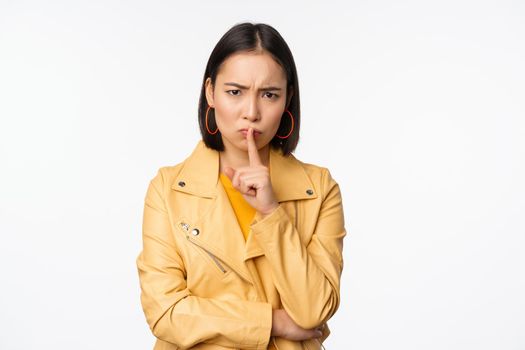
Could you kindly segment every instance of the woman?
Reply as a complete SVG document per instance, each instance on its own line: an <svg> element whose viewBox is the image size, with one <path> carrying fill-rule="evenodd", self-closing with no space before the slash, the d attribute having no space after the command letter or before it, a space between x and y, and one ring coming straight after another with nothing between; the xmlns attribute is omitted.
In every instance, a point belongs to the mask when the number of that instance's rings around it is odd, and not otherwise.
<svg viewBox="0 0 525 350"><path fill-rule="evenodd" d="M298 142L300 121L299 90L295 64L287 44L275 29L265 24L241 23L231 28L219 41L210 56L204 76L199 104L199 123L202 137L189 157L177 165L162 167L151 181L146 194L143 221L143 249L137 259L141 290L141 302L148 323L157 340L154 349L320 349L329 332L326 322L336 311L340 302L340 278L343 266L342 250L345 231L340 188L326 168L301 162L291 154Z"/></svg>

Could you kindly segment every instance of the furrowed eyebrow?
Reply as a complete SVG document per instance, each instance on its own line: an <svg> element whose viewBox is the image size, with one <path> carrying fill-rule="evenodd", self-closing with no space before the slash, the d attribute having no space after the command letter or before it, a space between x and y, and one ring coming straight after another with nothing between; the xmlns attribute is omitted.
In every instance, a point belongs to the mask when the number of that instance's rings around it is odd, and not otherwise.
<svg viewBox="0 0 525 350"><path fill-rule="evenodd" d="M226 82L228 83L224 83L224 85L232 86L243 89L248 89L249 87L233 82ZM269 87L260 88L259 91L273 91L277 90L278 91L282 90L281 88L273 86L267 86Z"/></svg>

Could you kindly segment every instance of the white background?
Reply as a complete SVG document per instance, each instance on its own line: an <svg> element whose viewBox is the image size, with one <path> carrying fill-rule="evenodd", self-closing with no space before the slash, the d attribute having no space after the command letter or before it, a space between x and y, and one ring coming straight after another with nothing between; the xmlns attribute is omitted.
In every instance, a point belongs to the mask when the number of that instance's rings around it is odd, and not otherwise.
<svg viewBox="0 0 525 350"><path fill-rule="evenodd" d="M0 1L0 349L151 349L154 342L141 309L135 259L140 250L143 201L147 185L160 166L177 164L187 156L198 140L197 104L204 67L216 41L234 24L244 21L269 23L281 33L294 53L299 75L302 110L301 140L295 155L300 160L328 167L342 189L347 229L341 307L329 323L332 331L325 348L366 350L395 349L525 349L525 221L525 101L525 4L520 1L347 1L343 2L263 1L97 1Z"/></svg>

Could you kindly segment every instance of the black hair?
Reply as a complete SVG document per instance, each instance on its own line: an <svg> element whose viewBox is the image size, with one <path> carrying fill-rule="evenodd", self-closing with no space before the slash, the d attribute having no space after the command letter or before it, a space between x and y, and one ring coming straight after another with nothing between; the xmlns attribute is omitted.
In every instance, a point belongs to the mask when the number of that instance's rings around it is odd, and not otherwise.
<svg viewBox="0 0 525 350"><path fill-rule="evenodd" d="M300 105L298 81L296 68L293 56L287 44L278 31L268 24L244 22L237 24L229 29L217 43L210 56L205 70L198 107L198 119L202 138L207 147L220 151L225 150L220 131L212 135L207 131L205 118L208 106L206 98L206 88L205 84L208 76L211 80L211 84L215 87L216 78L221 65L230 55L242 51L267 51L285 71L287 81L286 92L287 103L291 91L292 96L288 105L288 109L294 117L293 133L287 139L281 139L276 136L269 142L272 148L282 150L283 155L288 155L294 151L299 141L300 121ZM284 111L277 134L283 136L288 135L292 127L290 116ZM217 130L215 119L215 110L211 107L208 113L208 125L211 130Z"/></svg>

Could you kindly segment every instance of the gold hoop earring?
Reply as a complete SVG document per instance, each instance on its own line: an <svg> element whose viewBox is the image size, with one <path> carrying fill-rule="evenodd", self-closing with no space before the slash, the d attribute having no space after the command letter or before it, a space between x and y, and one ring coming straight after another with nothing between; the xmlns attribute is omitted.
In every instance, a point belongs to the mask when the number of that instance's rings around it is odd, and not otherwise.
<svg viewBox="0 0 525 350"><path fill-rule="evenodd" d="M217 126L217 129L213 132L211 132L208 125L208 113L211 107L212 106L208 106L205 117L205 125L207 130L209 134L213 135L217 133L219 129Z"/></svg>

